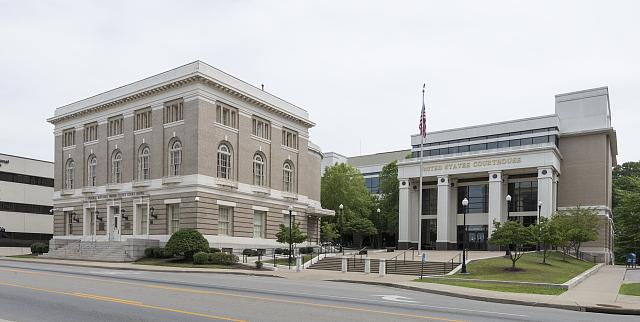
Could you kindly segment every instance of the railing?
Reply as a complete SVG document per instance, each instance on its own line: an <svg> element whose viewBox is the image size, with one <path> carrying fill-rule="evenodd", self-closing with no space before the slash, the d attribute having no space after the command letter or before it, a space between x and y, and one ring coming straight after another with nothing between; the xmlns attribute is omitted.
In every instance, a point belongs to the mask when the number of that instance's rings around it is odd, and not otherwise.
<svg viewBox="0 0 640 322"><path fill-rule="evenodd" d="M597 256L592 255L581 251L577 251L576 256L573 256L576 258L580 260L588 262L593 262L595 265L597 262Z"/></svg>
<svg viewBox="0 0 640 322"><path fill-rule="evenodd" d="M460 252L449 260L450 261L445 262L443 266L443 275L444 275L448 274L446 265L450 263L451 266L450 267L449 271L450 271L461 263L462 261L461 259L462 253ZM458 259L457 260L457 261L454 260ZM455 263L455 267L454 265Z"/></svg>
<svg viewBox="0 0 640 322"><path fill-rule="evenodd" d="M351 263L353 264L352 268L355 269L356 263L356 256L360 256L359 260L362 264L363 260L363 258L362 258L367 248L367 246L366 246L353 253L350 257L352 258L347 258L347 265L348 267L350 262Z"/></svg>
<svg viewBox="0 0 640 322"><path fill-rule="evenodd" d="M415 252L415 251L414 247L412 247L408 249L390 259L388 262L393 261L394 261L394 270L397 270L397 267L398 257L402 255L403 257L402 262L403 264L406 263L406 253L409 251L411 251L412 261L414 260Z"/></svg>
<svg viewBox="0 0 640 322"><path fill-rule="evenodd" d="M241 259L242 263L247 264L249 263L251 257L257 257L259 262L265 259L271 259L273 266L278 267L278 261L284 259L289 259L289 248L261 248L259 249L251 249L258 252L256 255L250 255L245 253L245 249L233 249L231 253L236 255ZM334 246L308 246L309 247L313 249L311 253L301 253L299 248L294 248L291 254L292 261L290 264L287 260L287 266L291 266L295 265L294 258L301 255L311 255L312 260L316 256L323 254L325 255L339 252L338 248ZM307 246L305 246L301 248L306 248Z"/></svg>

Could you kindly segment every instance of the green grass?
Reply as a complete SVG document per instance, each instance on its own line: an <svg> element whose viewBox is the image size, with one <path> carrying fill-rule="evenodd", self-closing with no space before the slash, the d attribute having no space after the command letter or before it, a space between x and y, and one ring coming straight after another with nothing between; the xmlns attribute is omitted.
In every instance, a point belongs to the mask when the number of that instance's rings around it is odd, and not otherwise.
<svg viewBox="0 0 640 322"><path fill-rule="evenodd" d="M458 274L451 276L451 278L512 281L536 282L562 284L567 281L594 266L593 263L581 261L567 256L566 261L562 261L562 254L557 252L551 252L547 258L547 264L542 264L542 253L528 253L523 255L521 259L517 261L516 266L517 271L512 271L508 270L511 266L511 260L503 257L475 261L466 266L469 274L464 275Z"/></svg>
<svg viewBox="0 0 640 322"><path fill-rule="evenodd" d="M422 282L433 283L451 285L472 288L504 292L506 292L536 294L551 295L559 295L566 291L566 290L558 288L550 288L539 286L506 285L497 283L488 283L450 279L446 280L440 279L432 279L426 278L420 281Z"/></svg>
<svg viewBox="0 0 640 322"><path fill-rule="evenodd" d="M288 257L286 258L277 258L276 261L277 265L281 265L286 266L288 265ZM311 259L313 255L311 254L305 254L307 255L303 255L303 259L302 261L303 263L307 261L311 260ZM263 260L264 263L270 263L272 264L274 262L273 259L268 259L270 260ZM292 266L295 266L295 258L292 257ZM265 257L263 258L267 258L269 257Z"/></svg>
<svg viewBox="0 0 640 322"><path fill-rule="evenodd" d="M251 267L239 264L229 265L230 266L222 265L209 264L199 265L193 264L193 261L188 261L181 259L169 259L143 258L139 260L134 262L132 264L170 267L195 268L225 269L251 269Z"/></svg>
<svg viewBox="0 0 640 322"><path fill-rule="evenodd" d="M636 296L640 296L640 283L629 283L627 284L622 284L619 290L619 294Z"/></svg>

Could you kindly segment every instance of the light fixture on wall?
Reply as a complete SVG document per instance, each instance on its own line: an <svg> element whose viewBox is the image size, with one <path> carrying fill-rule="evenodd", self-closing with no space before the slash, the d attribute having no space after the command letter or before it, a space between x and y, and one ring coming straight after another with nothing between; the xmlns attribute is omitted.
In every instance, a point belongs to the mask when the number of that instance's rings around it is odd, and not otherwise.
<svg viewBox="0 0 640 322"><path fill-rule="evenodd" d="M150 207L149 210L149 217L150 215L149 223L150 225L153 224L153 220L156 219L157 219L157 215L154 214L154 209L155 211L154 207ZM154 219L151 219L152 218Z"/></svg>
<svg viewBox="0 0 640 322"><path fill-rule="evenodd" d="M121 211L120 211L122 219L128 221L129 219L130 218L126 215L124 214L126 214L126 210L122 208L121 207Z"/></svg>
<svg viewBox="0 0 640 322"><path fill-rule="evenodd" d="M80 221L80 219L78 218L76 213L74 212L71 213L72 217L72 221L75 223L79 223Z"/></svg>
<svg viewBox="0 0 640 322"><path fill-rule="evenodd" d="M99 211L97 210L95 211L96 219L97 221L102 222L103 222L103 218L100 216L99 215Z"/></svg>

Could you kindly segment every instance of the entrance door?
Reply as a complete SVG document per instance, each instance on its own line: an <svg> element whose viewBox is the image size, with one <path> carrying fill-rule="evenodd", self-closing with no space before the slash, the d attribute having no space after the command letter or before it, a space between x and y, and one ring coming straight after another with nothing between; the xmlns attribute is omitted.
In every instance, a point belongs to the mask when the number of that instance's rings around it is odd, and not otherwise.
<svg viewBox="0 0 640 322"><path fill-rule="evenodd" d="M469 234L468 245L470 250L486 250L486 233L483 231L470 231Z"/></svg>
<svg viewBox="0 0 640 322"><path fill-rule="evenodd" d="M121 230L121 216L118 212L118 214L114 214L113 219L112 234L112 239L115 240L120 240Z"/></svg>

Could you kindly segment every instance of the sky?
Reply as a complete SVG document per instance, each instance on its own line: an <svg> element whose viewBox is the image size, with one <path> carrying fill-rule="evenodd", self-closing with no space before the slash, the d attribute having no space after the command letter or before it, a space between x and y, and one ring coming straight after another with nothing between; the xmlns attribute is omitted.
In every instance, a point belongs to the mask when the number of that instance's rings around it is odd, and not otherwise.
<svg viewBox="0 0 640 322"><path fill-rule="evenodd" d="M310 130L311 139L324 150L351 156L410 148L410 135L418 132L422 83L426 83L427 124L430 131L536 116L554 113L554 94L604 86L609 86L613 128L618 132L618 163L640 160L639 130L640 98L640 1L264 1L30 1L0 0L0 138L0 152L46 160L53 160L53 126L46 122L55 108L200 59L255 86L265 85L265 90L307 110L316 126Z"/></svg>

